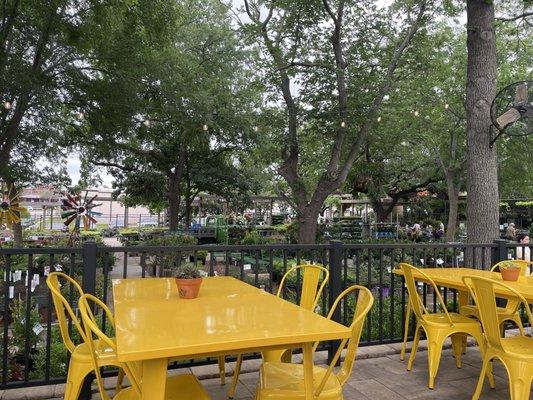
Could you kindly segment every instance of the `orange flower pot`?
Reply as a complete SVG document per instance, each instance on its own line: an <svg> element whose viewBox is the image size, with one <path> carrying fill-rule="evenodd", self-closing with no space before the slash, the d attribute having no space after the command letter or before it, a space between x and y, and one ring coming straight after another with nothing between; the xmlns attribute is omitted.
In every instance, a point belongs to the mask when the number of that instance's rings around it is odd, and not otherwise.
<svg viewBox="0 0 533 400"><path fill-rule="evenodd" d="M198 297L198 295L202 281L202 278L188 279L183 279L175 278L180 298L187 299L193 299Z"/></svg>
<svg viewBox="0 0 533 400"><path fill-rule="evenodd" d="M520 275L520 268L507 268L500 270L500 271L502 278L505 281L517 281Z"/></svg>

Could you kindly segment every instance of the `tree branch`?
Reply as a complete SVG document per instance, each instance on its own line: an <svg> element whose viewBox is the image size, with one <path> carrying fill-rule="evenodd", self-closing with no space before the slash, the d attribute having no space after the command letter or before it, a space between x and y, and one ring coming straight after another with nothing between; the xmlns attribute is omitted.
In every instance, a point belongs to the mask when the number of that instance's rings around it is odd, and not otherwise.
<svg viewBox="0 0 533 400"><path fill-rule="evenodd" d="M529 12L525 12L519 15L511 17L505 17L501 16L499 17L495 17L495 21L496 20L504 22L510 22L515 21L519 19L524 19L528 17L529 16L533 16L533 11Z"/></svg>

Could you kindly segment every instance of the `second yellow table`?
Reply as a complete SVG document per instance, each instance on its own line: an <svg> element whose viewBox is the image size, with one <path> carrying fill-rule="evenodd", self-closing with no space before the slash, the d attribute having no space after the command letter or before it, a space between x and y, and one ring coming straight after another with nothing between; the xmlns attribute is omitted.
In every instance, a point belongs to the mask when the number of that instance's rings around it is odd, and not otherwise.
<svg viewBox="0 0 533 400"><path fill-rule="evenodd" d="M141 361L143 366L142 400L164 400L167 363L170 357L195 358L228 354L247 353L271 349L301 347L303 351L306 392L306 399L313 399L312 366L312 346L315 341L342 339L350 337L350 329L231 277L204 278L198 299L186 300L179 298L175 282L173 278L149 279L123 279L113 280L113 291L116 326L117 356L120 362Z"/></svg>

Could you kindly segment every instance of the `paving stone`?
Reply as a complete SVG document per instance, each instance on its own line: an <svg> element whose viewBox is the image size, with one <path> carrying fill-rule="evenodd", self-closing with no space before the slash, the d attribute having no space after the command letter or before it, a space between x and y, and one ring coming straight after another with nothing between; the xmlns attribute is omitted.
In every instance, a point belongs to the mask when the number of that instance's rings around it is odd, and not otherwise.
<svg viewBox="0 0 533 400"><path fill-rule="evenodd" d="M46 399L54 397L54 388L53 384L48 386L26 387L27 388L14 389L6 390L2 396L2 400L15 400L38 399Z"/></svg>
<svg viewBox="0 0 533 400"><path fill-rule="evenodd" d="M475 389L481 367L481 357L477 348L469 348L466 354L462 356L463 365L461 369L456 368L452 350L446 348L443 352L434 390L427 389L428 372L427 363L427 351L418 351L412 371L406 371L407 361L400 361L397 352L399 348L391 345L382 345L373 350L369 347L360 349L369 357L357 359L351 376L343 388L344 400L403 400L407 399L420 400L442 399L449 400L469 400ZM218 366L216 365L171 370L169 374L194 373L205 378L201 381L213 400L226 400L231 377L226 380L226 385L221 385L218 375ZM259 377L258 370L261 360L255 359L244 361L235 397L236 400L253 400ZM21 400L38 399L59 400L64 390L64 385L53 385L48 387L25 388L5 391L0 400ZM486 400L509 400L509 393L507 373L501 363L494 362L496 389L491 389L485 383L481 399ZM227 362L226 372L231 375L235 362ZM327 352L323 352L315 358L319 360L327 356ZM114 388L114 381L109 378L107 386ZM293 355L293 363L301 359L300 355ZM99 394L95 393L92 400L100 399ZM377 357L385 352L386 356ZM388 352L394 350L393 354Z"/></svg>

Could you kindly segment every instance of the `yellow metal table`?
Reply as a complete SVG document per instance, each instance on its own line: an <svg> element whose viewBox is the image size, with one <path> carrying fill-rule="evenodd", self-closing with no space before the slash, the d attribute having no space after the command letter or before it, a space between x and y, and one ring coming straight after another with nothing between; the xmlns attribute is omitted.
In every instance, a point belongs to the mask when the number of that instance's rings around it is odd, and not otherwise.
<svg viewBox="0 0 533 400"><path fill-rule="evenodd" d="M122 362L141 361L143 366L142 400L164 400L166 372L169 357L195 358L220 355L253 352L279 348L302 347L304 358L304 375L307 399L313 399L312 362L312 344L316 341L348 338L351 332L348 328L231 277L204 278L198 299L186 300L179 298L175 282L173 278L123 279L113 280L113 292L116 327L117 357Z"/></svg>
<svg viewBox="0 0 533 400"><path fill-rule="evenodd" d="M468 300L468 290L461 279L465 276L479 276L489 278L496 280L503 281L499 273L469 268L423 268L423 271L434 281L436 285L458 290L458 294L459 306L466 305ZM533 304L533 277L520 277L518 281L514 282L504 281L505 284L518 291L528 302ZM507 298L512 296L510 292L500 287L494 287L498 297ZM415 270L414 272L414 280L427 283L427 279ZM398 275L403 275L402 271L397 268L393 272Z"/></svg>

